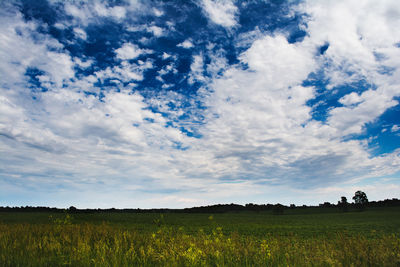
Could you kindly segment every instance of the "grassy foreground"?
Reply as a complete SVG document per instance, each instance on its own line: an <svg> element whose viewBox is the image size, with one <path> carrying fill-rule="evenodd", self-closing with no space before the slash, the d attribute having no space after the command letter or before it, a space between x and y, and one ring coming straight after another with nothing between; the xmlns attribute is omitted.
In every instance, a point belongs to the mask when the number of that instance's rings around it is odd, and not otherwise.
<svg viewBox="0 0 400 267"><path fill-rule="evenodd" d="M0 214L0 266L210 266L400 266L400 208L390 208L344 213L327 212L323 213L296 214L296 211L280 216L264 213L192 214L120 214L116 213L94 214L6 213Z"/></svg>

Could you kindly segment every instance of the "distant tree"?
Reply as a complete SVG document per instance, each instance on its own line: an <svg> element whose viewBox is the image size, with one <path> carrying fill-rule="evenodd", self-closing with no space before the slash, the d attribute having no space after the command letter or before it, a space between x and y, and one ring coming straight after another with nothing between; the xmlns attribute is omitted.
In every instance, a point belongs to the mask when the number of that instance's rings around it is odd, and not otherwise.
<svg viewBox="0 0 400 267"><path fill-rule="evenodd" d="M70 213L76 213L77 212L77 208L73 206L70 206L68 210L69 210Z"/></svg>
<svg viewBox="0 0 400 267"><path fill-rule="evenodd" d="M323 204L319 204L319 207L326 208L328 208L332 206L333 205L329 202L324 202Z"/></svg>
<svg viewBox="0 0 400 267"><path fill-rule="evenodd" d="M338 205L339 209L343 212L347 212L348 210L348 205L347 198L343 196L342 196L340 201L338 201Z"/></svg>
<svg viewBox="0 0 400 267"><path fill-rule="evenodd" d="M353 199L355 203L356 209L357 207L360 211L365 209L366 206L368 202L367 194L362 191L357 191L354 196Z"/></svg>

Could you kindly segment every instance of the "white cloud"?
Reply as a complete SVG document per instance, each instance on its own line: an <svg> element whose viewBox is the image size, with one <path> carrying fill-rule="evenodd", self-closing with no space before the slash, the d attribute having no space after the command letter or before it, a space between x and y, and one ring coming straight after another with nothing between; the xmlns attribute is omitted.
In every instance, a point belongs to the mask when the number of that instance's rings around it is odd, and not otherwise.
<svg viewBox="0 0 400 267"><path fill-rule="evenodd" d="M80 58L76 57L74 59L74 63L78 65L80 67L85 69L86 68L90 67L94 62L94 61L89 59L84 61L83 62Z"/></svg>
<svg viewBox="0 0 400 267"><path fill-rule="evenodd" d="M146 26L144 25L133 25L135 26L128 25L126 28L127 31L132 32L137 32L142 31L146 29Z"/></svg>
<svg viewBox="0 0 400 267"><path fill-rule="evenodd" d="M2 80L0 94L1 109L0 122L0 145L1 157L6 159L0 165L1 169L12 162L12 166L7 167L7 175L14 176L19 173L17 183L23 183L25 188L35 188L43 192L44 188L59 190L58 186L76 190L82 185L103 183L109 185L116 184L118 179L130 178L117 169L138 170L131 162L150 162L153 148L163 146L169 147L181 139L179 130L164 127L165 121L162 117L149 111L141 96L137 94L104 92L103 102L90 95L86 95L79 92L98 90L92 87L97 77L89 76L75 81L72 65L76 64L82 67L88 67L92 62L75 58L73 63L69 55L48 50L48 46L54 47L53 41L45 36L34 41L30 37L29 31L36 25L23 22L22 17L16 16L13 21L8 18L0 27L0 39L3 62L0 64L2 73L10 73L14 70L15 75ZM151 61L140 61L136 64L130 64L124 61L120 65L104 71L98 76L113 78L117 77L123 80L142 79L141 73L152 66ZM37 94L36 100L32 100L25 76L27 66L36 67L46 72L38 77L42 84L53 82L49 91ZM151 172L149 168L141 177L152 177ZM17 26L22 35L16 35L14 30ZM116 177L113 183L105 177ZM156 160L160 163L165 164L164 160ZM151 124L145 118L153 119ZM11 151L6 158L5 151ZM22 159L20 155L28 155ZM14 90L7 90L8 86ZM108 158L107 154L114 155Z"/></svg>
<svg viewBox="0 0 400 267"><path fill-rule="evenodd" d="M126 9L124 7L120 6L114 6L116 7L109 8L109 12L111 16L115 18L120 20L121 19L125 18L126 14Z"/></svg>
<svg viewBox="0 0 400 267"><path fill-rule="evenodd" d="M148 31L152 33L153 33L154 36L159 37L163 35L163 28L156 26L153 25L153 26L148 27Z"/></svg>
<svg viewBox="0 0 400 267"><path fill-rule="evenodd" d="M172 71L175 72L176 72L176 69L174 68L174 64L170 64L165 66L159 71L157 72L162 76Z"/></svg>
<svg viewBox="0 0 400 267"><path fill-rule="evenodd" d="M123 61L120 66L108 67L104 70L99 71L95 73L96 77L102 81L106 79L116 79L120 80L124 82L131 82L132 80L139 81L143 80L143 75L144 71L153 67L151 59L144 62L139 60L138 64L133 64Z"/></svg>
<svg viewBox="0 0 400 267"><path fill-rule="evenodd" d="M387 14L400 13L400 7L396 1L385 1L379 4L374 1L362 1L364 2L353 1L308 1L303 4L301 10L307 13L311 16L307 24L307 32L310 34L312 42L322 44L325 42L329 42L329 47L325 54L330 67L326 68L325 74L331 79L331 85L333 86L366 77L369 79L377 78L377 73L378 67L382 64L389 67L398 67L399 63L394 63L393 59L398 58L398 50L392 45L398 41L396 36L400 35L400 30L396 26L400 21L399 16L391 16ZM380 53L389 59L383 62L376 59L376 53Z"/></svg>
<svg viewBox="0 0 400 267"><path fill-rule="evenodd" d="M121 21L126 17L127 11L126 7L122 6L116 6L110 7L106 1L97 1L93 2L69 2L65 3L64 8L66 13L73 16L74 20L73 24L79 25L83 25L85 26L96 21L95 18L98 17L109 17L117 21Z"/></svg>
<svg viewBox="0 0 400 267"><path fill-rule="evenodd" d="M213 159L214 163L208 162L210 170L215 176L236 178L243 177L270 177L278 174L280 168L290 168L290 162L295 162L303 153L307 154L312 152L322 156L328 151L315 152L313 148L295 148L297 143L303 144L306 139L303 126L310 118L310 108L305 105L306 101L314 97L313 88L302 87L301 83L317 66L312 57L312 50L306 46L289 44L284 37L278 35L274 37L268 36L255 42L250 49L241 55L240 59L251 68L245 71L238 67L232 67L225 72L224 76L215 80L210 86L214 92L207 99L205 103L208 108L207 124L201 130L206 145L205 152L202 148L202 153Z"/></svg>
<svg viewBox="0 0 400 267"><path fill-rule="evenodd" d="M185 48L187 49L192 48L194 47L193 43L189 40L185 40L185 41L177 45L179 47Z"/></svg>
<svg viewBox="0 0 400 267"><path fill-rule="evenodd" d="M152 39L149 38L143 37L139 39L139 42L144 45L147 45L150 41Z"/></svg>
<svg viewBox="0 0 400 267"><path fill-rule="evenodd" d="M329 78L329 88L365 79L372 87L361 94L351 93L338 100L346 107L338 107L330 111L328 121L329 125L336 129L338 134L358 134L362 132L366 123L373 121L381 115L385 110L399 103L392 98L400 95L399 91L396 89L399 83L400 64L395 60L400 59L400 50L394 46L400 31L396 25L400 22L400 17L389 14L400 14L400 5L395 1L385 1L378 4L373 1L365 1L361 3L357 1L309 1L301 4L301 10L310 15L306 29L310 37L306 40L315 45L321 45L327 41L329 47L322 58L324 65L325 76ZM381 68L388 68L393 70L392 75L381 73Z"/></svg>
<svg viewBox="0 0 400 267"><path fill-rule="evenodd" d="M288 44L286 38L280 35L274 36L276 37L267 36L254 42L250 48L241 56L241 59L247 63L251 69L262 73L267 76L263 80L268 82L269 86L277 89L293 85L299 82L299 79L305 79L310 72L315 69L316 65L312 57L312 52L307 47L294 44Z"/></svg>
<svg viewBox="0 0 400 267"><path fill-rule="evenodd" d="M400 130L400 127L397 125L393 125L391 129L392 132L396 132Z"/></svg>
<svg viewBox="0 0 400 267"><path fill-rule="evenodd" d="M203 57L202 55L195 55L194 54L193 59L191 66L191 71L189 79L189 83L193 84L195 81L196 80L202 82L203 82L206 80L203 74L204 70L204 66Z"/></svg>
<svg viewBox="0 0 400 267"><path fill-rule="evenodd" d="M215 23L220 25L224 27L231 27L236 25L237 23L236 17L238 10L237 8L231 0L223 0L219 1L213 0L202 0L202 6L205 12L211 20Z"/></svg>
<svg viewBox="0 0 400 267"><path fill-rule="evenodd" d="M171 84L167 84L163 83L162 86L163 89L167 89L175 85ZM163 82L162 78L161 81Z"/></svg>
<svg viewBox="0 0 400 267"><path fill-rule="evenodd" d="M237 39L235 45L240 48L246 48L250 47L255 40L261 39L265 36L264 35L260 30L258 26L256 26L254 30L247 32L240 33L237 37Z"/></svg>
<svg viewBox="0 0 400 267"><path fill-rule="evenodd" d="M163 60L167 59L171 57L171 55L165 52L163 52L162 58Z"/></svg>
<svg viewBox="0 0 400 267"><path fill-rule="evenodd" d="M208 107L205 126L199 129L203 137L201 148L194 145L206 158L213 158L213 162L203 163L215 177L227 177L227 179L239 180L249 176L254 179L269 178L267 184L296 184L301 187L307 188L325 184L332 184L358 177L370 177L394 173L400 169L399 155L395 152L382 157L371 157L367 148L366 142L357 140L343 141L343 137L349 134L360 133L367 122L371 122L387 109L397 104L392 98L396 93L395 86L390 85L368 90L361 94L352 93L339 100L346 106L332 109L328 114L327 124L312 120L310 107L306 105L307 101L315 97L314 88L300 86L308 76L326 63L315 54L321 42L311 34L301 43L289 44L282 35L266 36L254 41L249 49L240 56L241 63L246 65L250 68L244 71L240 66L228 68L222 77L216 77L210 85L213 93L205 92L206 98L204 104ZM332 79L330 83L339 84L345 81ZM331 50L326 57L338 57ZM204 162L200 155L192 161ZM349 61L357 62L350 55L346 54ZM370 73L374 77L372 69L362 73ZM342 57L338 65L347 60ZM357 68L361 70L362 63ZM197 169L199 173L203 170Z"/></svg>
<svg viewBox="0 0 400 267"><path fill-rule="evenodd" d="M37 34L34 41L31 34L36 28L36 24L29 22L24 22L20 14L17 14L12 18L5 16L0 20L0 47L1 45L0 55L2 59L0 65L0 72L8 74L3 76L0 85L6 88L12 88L16 82L24 80L27 68L35 68L44 72L57 87L61 87L64 81L74 77L74 73L73 68L74 64L69 54L62 51L62 44L46 35ZM49 47L52 51L48 51Z"/></svg>
<svg viewBox="0 0 400 267"><path fill-rule="evenodd" d="M64 6L65 12L70 15L74 17L76 19L86 24L88 23L88 19L89 19L93 16L89 9L86 5L82 6L77 6L71 3L66 3Z"/></svg>
<svg viewBox="0 0 400 267"><path fill-rule="evenodd" d="M158 9L154 8L152 9L155 16L160 17L164 15L164 12Z"/></svg>
<svg viewBox="0 0 400 267"><path fill-rule="evenodd" d="M329 124L338 130L341 134L345 135L350 134L356 134L361 133L365 124L372 121L376 118L380 116L385 110L398 104L398 102L392 99L392 94L387 94L386 90L380 89L376 90L369 90L365 92L361 95L361 100L365 101L354 107L340 107L333 109L329 112L330 116L328 120Z"/></svg>
<svg viewBox="0 0 400 267"><path fill-rule="evenodd" d="M87 39L87 35L85 31L82 29L78 28L74 28L73 30L76 36L81 39L85 40Z"/></svg>
<svg viewBox="0 0 400 267"><path fill-rule="evenodd" d="M302 42L289 44L284 36L278 33L264 36L259 32L251 34L251 41L241 47L250 47L239 56L240 64L229 67L223 51L218 51L210 44L209 51L193 56L190 79L203 81L204 85L198 92L201 98L188 99L176 92L155 92L152 97L146 98L130 89L143 79L145 71L154 67L151 60L137 60L137 64L128 62L151 51L127 42L115 51L118 63L86 77L75 78L74 67L89 68L94 62L90 59L72 58L57 41L46 35L36 33L34 41L31 34L39 26L33 22L25 22L21 15L0 17L0 71L3 75L0 84L0 176L13 180L0 179L1 187L31 194L55 191L63 197L58 203L80 199L83 206L128 206L153 207L160 205L180 207L236 200L243 203L249 202L248 192L255 192L252 196L261 203L278 201L289 204L292 200L278 192L284 191L299 195L299 203L326 200L327 194L333 202L345 193L349 195L358 189L357 182L365 178L392 174L400 170L399 150L379 156L371 156L366 140L346 140L345 135L361 133L365 124L374 120L387 109L397 104L392 97L399 95L400 71L400 49L394 45L398 34L397 2L386 1L382 4L354 1L309 1L300 7L310 15L306 30L308 34ZM324 65L330 88L362 77L374 86L361 93L350 92L338 101L345 106L330 109L326 122L312 120L312 109L306 102L316 97L316 88L303 86L303 80ZM80 9L70 3L65 5L78 24L85 25L95 16L108 16L122 20L124 12L98 1L99 6L91 11L87 5ZM371 184L362 188L376 198L389 197L400 190L396 184ZM43 70L36 78L49 91L36 93L33 101L26 74L27 67ZM237 12L234 8L223 16L213 13L215 22L227 27L235 26ZM116 85L102 90L102 100L82 92L100 93L101 89L92 85L106 79L115 81ZM159 77L171 72L178 72L172 63L159 70ZM324 55L316 55L316 51L327 41L330 46ZM179 127L198 133L202 138L188 137ZM104 195L104 203L90 203L92 196ZM393 68L393 74L381 74L381 66ZM195 46L189 39L178 46L189 48ZM215 6L231 3L204 1ZM199 110L195 107L198 101L206 108ZM397 133L399 125L393 125L390 130ZM167 60L171 56L164 52L162 58ZM127 12L134 8L133 4L126 8ZM383 55L377 59L376 51ZM190 118L181 120L182 114ZM167 89L172 84L162 84Z"/></svg>
<svg viewBox="0 0 400 267"><path fill-rule="evenodd" d="M348 106L360 103L362 100L362 99L357 93L353 92L351 93L346 95L340 99L339 100L340 103L346 106Z"/></svg>
<svg viewBox="0 0 400 267"><path fill-rule="evenodd" d="M154 51L147 49L142 49L137 46L137 45L130 43L124 43L121 48L116 49L115 52L117 56L117 58L124 60L134 59L144 54L152 53Z"/></svg>
<svg viewBox="0 0 400 267"><path fill-rule="evenodd" d="M57 24L56 22L53 26L57 28L57 29L64 30L67 26L65 24L57 22Z"/></svg>
<svg viewBox="0 0 400 267"><path fill-rule="evenodd" d="M221 75L223 72L229 65L226 56L225 58L226 53L223 49L219 49L219 50L212 52L214 51L208 51L208 56L210 60L210 61L206 66L207 73L212 77L215 78ZM212 49L213 45L214 44L210 44L208 49Z"/></svg>

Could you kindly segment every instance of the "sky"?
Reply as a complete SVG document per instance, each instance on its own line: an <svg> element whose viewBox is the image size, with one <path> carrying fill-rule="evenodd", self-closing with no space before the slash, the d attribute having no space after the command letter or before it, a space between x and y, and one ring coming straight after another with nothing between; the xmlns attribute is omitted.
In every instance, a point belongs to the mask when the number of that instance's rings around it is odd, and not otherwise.
<svg viewBox="0 0 400 267"><path fill-rule="evenodd" d="M272 203L313 205L327 201L335 203L344 195L350 200L356 190L363 190L371 201L400 197L400 2L396 0L320 0L290 1L180 0L170 1L124 0L102 1L14 0L0 2L0 206L36 206L94 208L178 208L225 203Z"/></svg>

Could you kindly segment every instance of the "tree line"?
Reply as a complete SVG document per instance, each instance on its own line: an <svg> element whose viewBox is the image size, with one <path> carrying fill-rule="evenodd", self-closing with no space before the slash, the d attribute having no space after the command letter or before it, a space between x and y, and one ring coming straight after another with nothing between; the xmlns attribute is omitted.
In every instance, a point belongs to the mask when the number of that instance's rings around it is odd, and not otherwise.
<svg viewBox="0 0 400 267"><path fill-rule="evenodd" d="M355 202L349 203L346 197L342 196L340 200L336 204L328 202L321 203L317 206L309 206L305 205L297 206L294 203L288 206L280 204L256 204L250 203L243 205L231 203L232 204L220 204L187 208L181 209L170 209L166 208L156 209L118 209L114 208L106 209L77 209L76 207L72 206L67 209L40 206L38 207L29 206L13 207L5 206L7 207L0 206L0 212L7 212L11 211L24 212L50 212L89 213L103 212L120 213L217 213L232 212L253 211L257 212L266 211L272 211L272 213L278 215L283 214L285 210L292 209L303 209L316 208L323 209L330 208L328 209L336 208L342 212L346 212L350 210L355 210L362 211L369 207L387 207L400 206L400 200L396 198L377 201L369 201L365 193L361 191L357 191L352 199Z"/></svg>

